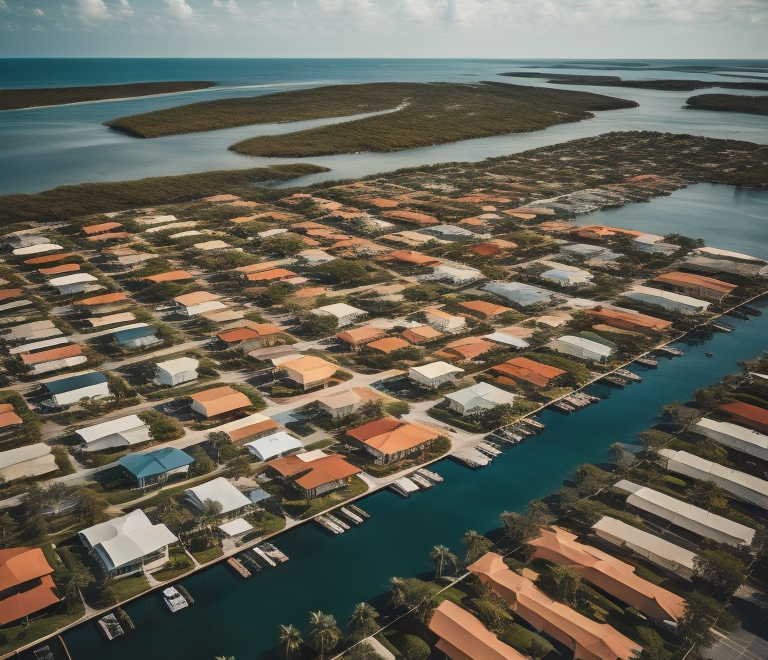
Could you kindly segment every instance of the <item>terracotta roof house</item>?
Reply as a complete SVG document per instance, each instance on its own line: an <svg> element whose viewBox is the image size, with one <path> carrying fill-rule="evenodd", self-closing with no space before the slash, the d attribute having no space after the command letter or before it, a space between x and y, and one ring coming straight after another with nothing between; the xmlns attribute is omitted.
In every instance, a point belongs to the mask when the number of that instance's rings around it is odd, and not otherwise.
<svg viewBox="0 0 768 660"><path fill-rule="evenodd" d="M288 378L302 386L305 390L324 385L331 379L338 369L336 365L316 356L307 355L300 358L283 362L279 365L280 369L284 370Z"/></svg>
<svg viewBox="0 0 768 660"><path fill-rule="evenodd" d="M185 270L176 270L152 275L141 278L140 279L156 283L180 281L186 280L195 278L194 276Z"/></svg>
<svg viewBox="0 0 768 660"><path fill-rule="evenodd" d="M499 347L495 343L476 337L467 337L447 344L443 349L434 353L434 355L449 360L457 360L463 362L474 360L492 349Z"/></svg>
<svg viewBox="0 0 768 660"><path fill-rule="evenodd" d="M504 256L518 248L518 245L512 242L501 239L493 239L488 241L468 246L468 249L481 256L488 257L499 257Z"/></svg>
<svg viewBox="0 0 768 660"><path fill-rule="evenodd" d="M485 320L491 319L502 314L513 311L511 308L485 301L478 301L461 302L459 306L465 309L471 314Z"/></svg>
<svg viewBox="0 0 768 660"><path fill-rule="evenodd" d="M682 598L636 575L634 567L600 550L577 542L577 536L553 525L551 530L542 528L540 537L528 543L535 549L533 557L546 560L559 566L570 567L585 579L603 591L642 612L657 622L668 620L675 622L684 614L685 602Z"/></svg>
<svg viewBox="0 0 768 660"><path fill-rule="evenodd" d="M412 344L418 344L427 343L442 338L444 334L428 325L423 325L407 329L400 334Z"/></svg>
<svg viewBox="0 0 768 660"><path fill-rule="evenodd" d="M634 653L641 649L638 645L609 625L598 623L580 614L567 605L553 600L536 587L532 581L510 570L501 556L495 553L488 553L467 568L508 604L511 610L539 632L544 632L573 651L575 660L631 660Z"/></svg>
<svg viewBox="0 0 768 660"><path fill-rule="evenodd" d="M242 278L246 278L247 275L253 273L258 273L280 267L280 262L259 262L261 263L252 264L235 268L230 273Z"/></svg>
<svg viewBox="0 0 768 660"><path fill-rule="evenodd" d="M46 255L25 260L23 263L27 265L37 265L59 261L69 257L78 256L74 253L60 253L58 254L50 255Z"/></svg>
<svg viewBox="0 0 768 660"><path fill-rule="evenodd" d="M108 222L104 223L82 227L82 231L89 236L105 232L122 227L122 223L116 222Z"/></svg>
<svg viewBox="0 0 768 660"><path fill-rule="evenodd" d="M714 278L682 272L676 271L657 276L651 281L662 284L664 288L707 300L720 300L735 290L737 286Z"/></svg>
<svg viewBox="0 0 768 660"><path fill-rule="evenodd" d="M86 362L88 358L82 352L82 347L78 344L69 344L69 345L31 353L24 354L20 356L24 365L31 368L33 373L43 373L60 369L67 368Z"/></svg>
<svg viewBox="0 0 768 660"><path fill-rule="evenodd" d="M1 433L13 426L15 426L22 423L23 421L16 413L12 403L5 403L0 405L0 433Z"/></svg>
<svg viewBox="0 0 768 660"><path fill-rule="evenodd" d="M191 293L178 296L173 299L177 306L180 313L190 317L201 314L205 312L223 309L228 307L220 301L221 296L207 291L197 291Z"/></svg>
<svg viewBox="0 0 768 660"><path fill-rule="evenodd" d="M245 352L249 352L254 349L272 346L276 343L279 335L282 331L280 327L270 323L250 323L248 326L237 328L219 333L217 336L219 340L227 344L227 348L237 348Z"/></svg>
<svg viewBox="0 0 768 660"><path fill-rule="evenodd" d="M353 350L357 350L369 342L386 337L386 332L380 328L369 326L364 326L359 328L355 328L337 333L336 338L341 342L347 345Z"/></svg>
<svg viewBox="0 0 768 660"><path fill-rule="evenodd" d="M392 211L383 211L381 215L405 222L421 225L433 225L440 224L439 220L433 216L416 212L401 210L394 210Z"/></svg>
<svg viewBox="0 0 768 660"><path fill-rule="evenodd" d="M48 563L41 549L37 548L18 547L0 550L0 625L5 625L36 613L60 602L52 577L53 569Z"/></svg>
<svg viewBox="0 0 768 660"><path fill-rule="evenodd" d="M120 292L116 292L83 299L72 304L86 309L90 313L94 313L95 311L104 312L122 307L128 300L127 294Z"/></svg>
<svg viewBox="0 0 768 660"><path fill-rule="evenodd" d="M215 432L221 432L226 434L231 442L238 442L261 437L266 434L279 428L279 423L272 419L260 413L255 413L248 416L225 424L214 429Z"/></svg>
<svg viewBox="0 0 768 660"><path fill-rule="evenodd" d="M628 310L601 308L603 309L591 309L585 310L587 314L596 317L603 323L612 327L623 329L644 334L650 334L662 332L672 326L672 322Z"/></svg>
<svg viewBox="0 0 768 660"><path fill-rule="evenodd" d="M80 264L75 263L71 263L52 267L37 269L40 274L48 276L53 275L59 275L65 273L77 272L81 269Z"/></svg>
<svg viewBox="0 0 768 660"><path fill-rule="evenodd" d="M440 265L441 261L439 259L426 255L422 253L408 250L399 250L379 258L383 261L395 261L414 266L425 266L432 267Z"/></svg>
<svg viewBox="0 0 768 660"><path fill-rule="evenodd" d="M259 272L246 274L246 278L249 282L264 283L272 283L297 277L297 273L283 268L275 268Z"/></svg>
<svg viewBox="0 0 768 660"><path fill-rule="evenodd" d="M313 499L332 491L347 486L351 477L360 473L361 469L349 463L338 455L328 455L320 450L288 456L270 461L267 465L299 490L305 499Z"/></svg>
<svg viewBox="0 0 768 660"><path fill-rule="evenodd" d="M720 406L719 409L728 414L732 421L764 434L768 434L768 410L757 406L738 401Z"/></svg>
<svg viewBox="0 0 768 660"><path fill-rule="evenodd" d="M561 369L547 365L522 357L517 357L491 368L493 372L498 373L516 380L520 380L529 383L538 387L548 387L554 380L567 373L567 372Z"/></svg>
<svg viewBox="0 0 768 660"><path fill-rule="evenodd" d="M484 627L482 623L474 616L449 600L444 600L435 611L429 624L429 629L440 638L434 647L451 660L527 660L524 656L513 648L499 640L497 636Z"/></svg>
<svg viewBox="0 0 768 660"><path fill-rule="evenodd" d="M17 298L23 295L23 290L19 288L14 288L10 289L0 289L0 301L4 300L8 300L12 299Z"/></svg>
<svg viewBox="0 0 768 660"><path fill-rule="evenodd" d="M190 396L192 400L191 409L207 418L230 412L251 406L249 398L244 394L228 386L223 386L199 392Z"/></svg>
<svg viewBox="0 0 768 660"><path fill-rule="evenodd" d="M401 349L409 347L411 345L406 340L400 337L386 337L367 344L366 348L384 353L385 354L389 354Z"/></svg>
<svg viewBox="0 0 768 660"><path fill-rule="evenodd" d="M387 464L401 460L410 454L421 449L441 435L440 431L430 426L414 422L400 420L390 417L381 419L347 431L348 436L362 443L368 451L377 458L377 463Z"/></svg>

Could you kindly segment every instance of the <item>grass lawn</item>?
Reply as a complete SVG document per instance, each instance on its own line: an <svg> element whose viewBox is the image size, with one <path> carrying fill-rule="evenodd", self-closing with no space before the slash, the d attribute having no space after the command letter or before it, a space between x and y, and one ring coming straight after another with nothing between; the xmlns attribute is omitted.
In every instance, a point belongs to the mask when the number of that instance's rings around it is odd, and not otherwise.
<svg viewBox="0 0 768 660"><path fill-rule="evenodd" d="M129 453L131 452L127 450L125 451L104 453L98 452L90 453L85 457L84 461L89 467L93 467L95 468L104 466L117 461L118 460Z"/></svg>
<svg viewBox="0 0 768 660"><path fill-rule="evenodd" d="M364 493L368 490L367 484L358 477L354 476L350 478L350 483L347 488L330 493L324 496L311 501L307 509L296 516L303 519L314 515ZM293 502L284 502L284 505L289 505L289 512L291 504L300 506L305 504L304 500L297 500Z"/></svg>
<svg viewBox="0 0 768 660"><path fill-rule="evenodd" d="M204 564L208 563L214 560L223 555L223 551L221 547L217 547L196 553L192 553L199 563Z"/></svg>
<svg viewBox="0 0 768 660"><path fill-rule="evenodd" d="M119 602L121 602L148 590L150 586L146 578L142 575L138 575L119 579L114 581L113 588Z"/></svg>
<svg viewBox="0 0 768 660"><path fill-rule="evenodd" d="M263 527L263 535L271 534L280 531L285 528L286 524L285 518L278 516L276 516L268 512L264 512L264 519L261 524Z"/></svg>
<svg viewBox="0 0 768 660"><path fill-rule="evenodd" d="M179 547L174 547L169 550L169 564L151 574L154 578L160 581L167 581L172 580L192 570L193 564L185 552ZM172 568L168 566L175 560L186 560L189 565L179 568Z"/></svg>
<svg viewBox="0 0 768 660"><path fill-rule="evenodd" d="M84 615L84 608L79 601L72 612L67 612L65 607L61 606L61 613L57 613L30 620L26 628L22 628L21 624L10 627L3 627L2 632L8 640L8 644L0 644L0 656L11 652L15 649L39 639L50 636L60 629L72 623Z"/></svg>
<svg viewBox="0 0 768 660"><path fill-rule="evenodd" d="M305 451L311 451L321 449L328 447L337 443L337 441L333 439L325 439L312 443L311 443L305 447Z"/></svg>

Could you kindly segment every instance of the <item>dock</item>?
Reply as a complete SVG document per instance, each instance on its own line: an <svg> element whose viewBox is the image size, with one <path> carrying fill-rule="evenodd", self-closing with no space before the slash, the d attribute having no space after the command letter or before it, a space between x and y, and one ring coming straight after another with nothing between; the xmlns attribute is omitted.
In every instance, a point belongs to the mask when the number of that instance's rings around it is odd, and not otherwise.
<svg viewBox="0 0 768 660"><path fill-rule="evenodd" d="M466 448L451 454L450 457L460 462L469 467L473 468L487 467L492 461L492 459L473 448Z"/></svg>
<svg viewBox="0 0 768 660"><path fill-rule="evenodd" d="M340 527L343 531L347 531L351 528L347 523L330 513L326 513L325 516L327 520L336 525Z"/></svg>
<svg viewBox="0 0 768 660"><path fill-rule="evenodd" d="M276 567L277 563L272 559L258 546L254 546L251 550L254 554L256 558L262 561L268 566L272 568Z"/></svg>
<svg viewBox="0 0 768 660"><path fill-rule="evenodd" d="M350 504L345 507L360 517L364 520L368 520L370 517L370 515L355 504Z"/></svg>
<svg viewBox="0 0 768 660"><path fill-rule="evenodd" d="M614 373L623 378L636 383L642 382L643 379L641 375L637 374L626 369L617 369Z"/></svg>
<svg viewBox="0 0 768 660"><path fill-rule="evenodd" d="M352 511L346 507L340 507L339 511L342 514L354 524L358 525L362 524L365 520L357 514Z"/></svg>
<svg viewBox="0 0 768 660"><path fill-rule="evenodd" d="M663 346L656 349L655 348L655 352L664 354L675 357L684 355L684 351L668 346Z"/></svg>
<svg viewBox="0 0 768 660"><path fill-rule="evenodd" d="M278 563L284 563L289 561L289 557L281 551L275 546L271 543L266 542L259 545L258 548L262 550L263 553L274 561Z"/></svg>
<svg viewBox="0 0 768 660"><path fill-rule="evenodd" d="M323 515L318 515L313 520L327 531L331 533L336 535L344 533L345 529L339 525L331 521L327 516Z"/></svg>
<svg viewBox="0 0 768 660"><path fill-rule="evenodd" d="M238 559L234 557L230 557L227 562L238 574L238 575L244 579L251 578L251 573L245 567Z"/></svg>
<svg viewBox="0 0 768 660"><path fill-rule="evenodd" d="M709 325L712 329L717 330L722 332L726 332L730 333L735 331L735 327L722 322L712 321Z"/></svg>
<svg viewBox="0 0 768 660"><path fill-rule="evenodd" d="M411 494L420 490L419 486L407 477L402 477L390 484L390 488L395 492L403 497L408 498Z"/></svg>
<svg viewBox="0 0 768 660"><path fill-rule="evenodd" d="M445 480L442 476L432 471L425 468L418 469L415 473L429 480L434 483L441 483Z"/></svg>
<svg viewBox="0 0 768 660"><path fill-rule="evenodd" d="M417 473L419 472L414 472L413 474L409 475L409 479L415 483L421 488L425 490L431 489L434 484L429 480L422 476Z"/></svg>

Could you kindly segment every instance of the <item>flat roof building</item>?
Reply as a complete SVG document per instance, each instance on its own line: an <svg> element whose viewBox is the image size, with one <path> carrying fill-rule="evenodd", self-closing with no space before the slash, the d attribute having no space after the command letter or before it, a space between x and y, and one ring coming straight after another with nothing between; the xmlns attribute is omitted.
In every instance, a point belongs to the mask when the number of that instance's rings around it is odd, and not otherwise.
<svg viewBox="0 0 768 660"><path fill-rule="evenodd" d="M495 281L485 284L481 289L505 299L520 307L525 307L549 304L556 297L556 293L542 288L533 286L519 282L503 282Z"/></svg>
<svg viewBox="0 0 768 660"><path fill-rule="evenodd" d="M199 365L199 360L187 357L183 357L156 363L156 378L161 385L174 386L198 379L197 369Z"/></svg>
<svg viewBox="0 0 768 660"><path fill-rule="evenodd" d="M638 285L619 295L623 297L656 306L677 313L686 315L699 313L707 310L710 304L709 302L670 292Z"/></svg>
<svg viewBox="0 0 768 660"><path fill-rule="evenodd" d="M435 389L446 383L454 381L457 374L463 373L464 369L452 365L443 361L437 361L425 365L409 368L408 377L412 380L426 387Z"/></svg>
<svg viewBox="0 0 768 660"><path fill-rule="evenodd" d="M441 332L451 334L462 332L466 329L466 320L464 317L450 314L441 310L433 309L425 310L426 320L427 324L433 328Z"/></svg>
<svg viewBox="0 0 768 660"><path fill-rule="evenodd" d="M693 430L706 436L725 446L738 450L768 462L768 436L751 429L731 423L718 421L707 418L703 418L693 426Z"/></svg>

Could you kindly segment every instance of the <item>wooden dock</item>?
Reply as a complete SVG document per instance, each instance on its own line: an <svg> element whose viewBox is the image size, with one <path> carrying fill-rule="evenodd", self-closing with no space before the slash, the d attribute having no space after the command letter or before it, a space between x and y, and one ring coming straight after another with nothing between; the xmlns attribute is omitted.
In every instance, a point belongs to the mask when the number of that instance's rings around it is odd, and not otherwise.
<svg viewBox="0 0 768 660"><path fill-rule="evenodd" d="M230 557L227 562L242 578L246 579L251 577L251 573L238 559L234 557Z"/></svg>

